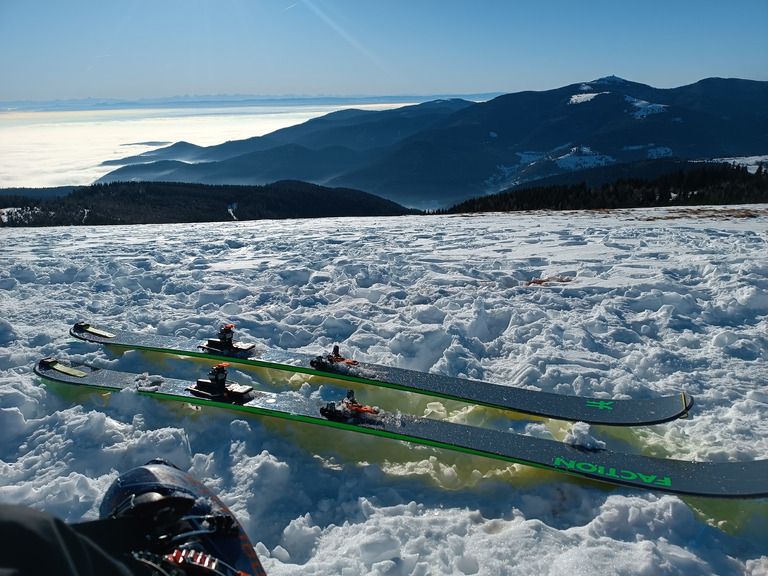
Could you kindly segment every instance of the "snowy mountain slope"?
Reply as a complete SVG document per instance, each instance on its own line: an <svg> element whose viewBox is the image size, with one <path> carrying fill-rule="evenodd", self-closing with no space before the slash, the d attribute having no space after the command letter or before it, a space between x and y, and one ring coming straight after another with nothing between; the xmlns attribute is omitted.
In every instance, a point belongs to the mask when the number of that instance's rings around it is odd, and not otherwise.
<svg viewBox="0 0 768 576"><path fill-rule="evenodd" d="M379 112L341 111L257 138L189 152L185 147L178 155L170 148L154 152L156 159L183 161L173 170L173 179L214 183L266 183L271 163L282 165L281 178L299 178L302 171L315 183L361 189L409 206L446 206L467 198L501 190L525 182L596 166L672 157L694 159L768 154L768 83L731 79L710 79L674 89L659 89L613 77L542 92L520 92L473 104L459 100L440 101ZM141 168L124 167L105 176L102 181L136 178L154 180L170 178L165 167L151 163L152 155L124 160L129 164L143 163ZM301 158L292 157L295 144L307 151ZM362 154L351 159L349 149ZM190 163L208 162L201 167Z"/></svg>

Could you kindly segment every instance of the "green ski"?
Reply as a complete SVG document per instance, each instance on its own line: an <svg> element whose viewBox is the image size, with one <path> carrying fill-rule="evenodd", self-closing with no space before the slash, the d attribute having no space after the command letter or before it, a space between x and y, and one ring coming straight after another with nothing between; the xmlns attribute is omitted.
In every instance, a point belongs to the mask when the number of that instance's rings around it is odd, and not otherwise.
<svg viewBox="0 0 768 576"><path fill-rule="evenodd" d="M442 398L463 401L489 407L504 409L542 417L604 425L629 426L658 424L686 416L694 403L692 397L684 393L670 396L636 399L603 399L578 397L500 385L476 380L472 380L348 360L338 353L338 347L324 357L258 347L233 340L233 325L222 326L216 338L198 341L176 337L115 330L94 326L85 322L79 322L70 329L70 334L78 339L117 347L212 359L309 374L330 374L336 379L431 395Z"/></svg>
<svg viewBox="0 0 768 576"><path fill-rule="evenodd" d="M256 391L252 387L226 383L226 365L216 366L209 375L193 384L182 380L111 371L82 364L69 364L52 359L45 359L36 364L35 371L42 379L103 391L118 391L131 387L141 394L157 398L215 406L257 415L277 417L469 453L569 474L611 484L683 495L720 498L762 498L768 496L768 460L745 462L691 462L620 453L602 449L591 450L550 440L397 413L386 413L356 403L353 393L340 401L313 400L295 392L272 393Z"/></svg>

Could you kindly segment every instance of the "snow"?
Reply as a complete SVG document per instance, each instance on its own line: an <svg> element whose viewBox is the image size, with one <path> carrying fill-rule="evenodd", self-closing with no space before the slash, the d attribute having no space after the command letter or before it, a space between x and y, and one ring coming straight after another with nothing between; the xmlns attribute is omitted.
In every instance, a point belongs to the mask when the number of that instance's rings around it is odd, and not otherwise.
<svg viewBox="0 0 768 576"><path fill-rule="evenodd" d="M614 75L601 78L592 82L592 84L605 85L613 85L613 86L617 85L626 84L626 80L623 79Z"/></svg>
<svg viewBox="0 0 768 576"><path fill-rule="evenodd" d="M759 155L758 156L732 157L716 158L711 161L718 162L746 167L749 172L755 174L760 166L768 167L768 155Z"/></svg>
<svg viewBox="0 0 768 576"><path fill-rule="evenodd" d="M546 158L547 154L546 153L531 151L524 152L518 152L514 153L520 158L520 164L529 164L537 161L543 158Z"/></svg>
<svg viewBox="0 0 768 576"><path fill-rule="evenodd" d="M673 156L673 151L670 147L662 146L656 147L650 148L649 149L646 156L650 159L654 159Z"/></svg>
<svg viewBox="0 0 768 576"><path fill-rule="evenodd" d="M640 119L650 115L664 112L668 105L660 104L656 104L643 100L634 98L630 96L625 96L625 100L632 105L635 109L632 114L635 118Z"/></svg>
<svg viewBox="0 0 768 576"><path fill-rule="evenodd" d="M583 169L604 166L616 161L608 155L604 155L594 151L590 147L582 146L573 147L566 153L556 158L555 161L558 166L569 170L579 170Z"/></svg>
<svg viewBox="0 0 768 576"><path fill-rule="evenodd" d="M242 222L160 226L0 229L0 501L39 508L71 522L96 518L101 496L119 473L155 457L168 458L213 488L243 522L269 574L768 574L768 502L694 499L611 486L476 456L297 423L165 403L127 391L109 397L44 386L31 372L37 359L53 355L120 369L193 379L207 372L205 363L132 351L122 354L71 339L66 330L83 318L119 328L202 339L223 322L235 322L240 339L316 354L338 343L347 357L552 392L607 398L648 397L685 391L696 399L691 418L651 427L617 429L539 419L392 391L360 389L357 397L365 403L579 444L681 459L721 461L768 459L768 394L766 368L768 321L767 209L762 206L621 211ZM326 383L325 378L232 370L239 382L276 389L312 390Z"/></svg>
<svg viewBox="0 0 768 576"><path fill-rule="evenodd" d="M600 94L608 94L608 92L601 92L597 93L586 93L578 94L571 96L568 104L570 105L574 104L578 104L590 101Z"/></svg>

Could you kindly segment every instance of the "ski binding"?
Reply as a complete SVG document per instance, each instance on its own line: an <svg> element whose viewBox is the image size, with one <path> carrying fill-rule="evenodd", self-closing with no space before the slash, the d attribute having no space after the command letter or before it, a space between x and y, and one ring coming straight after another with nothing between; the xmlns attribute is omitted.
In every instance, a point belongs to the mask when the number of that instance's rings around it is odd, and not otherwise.
<svg viewBox="0 0 768 576"><path fill-rule="evenodd" d="M242 385L235 383L226 383L228 363L221 363L212 368L209 373L207 379L202 378L197 380L196 385L186 388L186 390L197 396L214 400L225 401L241 404L250 400L250 395L253 390L253 386Z"/></svg>
<svg viewBox="0 0 768 576"><path fill-rule="evenodd" d="M358 366L359 362L344 357L340 354L339 345L334 345L332 352L324 357L320 355L310 361L310 366L316 370L327 371L333 371L337 365Z"/></svg>
<svg viewBox="0 0 768 576"><path fill-rule="evenodd" d="M209 338L206 343L198 347L208 352L223 354L227 356L247 358L250 352L255 346L255 344L249 343L243 343L234 341L234 324L222 325L217 334L218 338Z"/></svg>
<svg viewBox="0 0 768 576"><path fill-rule="evenodd" d="M379 415L380 411L378 407L373 407L360 404L355 398L353 389L348 390L346 398L339 402L329 402L324 406L320 408L320 414L329 420L340 422L367 420L375 419Z"/></svg>

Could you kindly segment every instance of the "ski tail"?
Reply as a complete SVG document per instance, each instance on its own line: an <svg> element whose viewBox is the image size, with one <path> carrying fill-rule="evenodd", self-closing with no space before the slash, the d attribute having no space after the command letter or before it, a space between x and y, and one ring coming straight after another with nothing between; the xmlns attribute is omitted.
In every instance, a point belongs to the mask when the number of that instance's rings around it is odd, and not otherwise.
<svg viewBox="0 0 768 576"><path fill-rule="evenodd" d="M101 338L110 339L115 338L116 335L112 333L102 329L96 327L84 321L80 321L75 324L72 328L72 330L78 333L86 334L90 334Z"/></svg>

